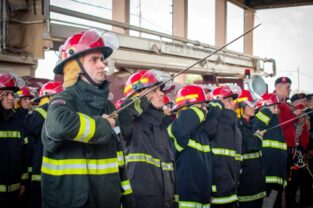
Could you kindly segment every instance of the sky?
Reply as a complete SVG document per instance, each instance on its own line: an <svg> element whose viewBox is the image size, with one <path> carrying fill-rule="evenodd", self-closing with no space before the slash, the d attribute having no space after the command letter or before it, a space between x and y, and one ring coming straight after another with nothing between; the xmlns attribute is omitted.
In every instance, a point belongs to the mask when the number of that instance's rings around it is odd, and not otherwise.
<svg viewBox="0 0 313 208"><path fill-rule="evenodd" d="M255 30L254 35L254 55L261 57L272 58L276 60L277 68L277 76L287 76L291 78L293 82L292 89L296 92L300 86L300 91L309 92L313 92L313 73L312 66L313 54L311 51L313 48L313 6L303 6L278 9L257 10L255 16L255 24L262 23L261 27ZM171 18L172 4L172 0L130 0L130 23L134 25L171 34L172 30L172 23ZM214 45L215 0L190 0L188 4L188 38L210 44ZM111 19L112 15L112 0L50 0L51 4L60 6L61 5L74 10L87 13L91 11L93 15L100 16ZM243 27L244 13L242 9L228 2L227 9L228 13L227 18L227 40L231 40L243 33ZM56 52L47 50L45 60L39 60L36 76L39 77L53 79L53 74L52 69L58 58ZM229 47L229 49L241 52L243 51L243 40L239 40ZM276 77L272 78L266 78L266 82L269 84L270 91L273 89L273 83ZM70 19L52 13L51 18ZM109 30L111 27L106 25L96 24ZM141 34L142 37L157 38L145 34ZM81 22L92 26L92 23L80 20ZM132 30L131 35L138 36L139 34ZM299 74L300 82L298 82L298 68L300 72Z"/></svg>

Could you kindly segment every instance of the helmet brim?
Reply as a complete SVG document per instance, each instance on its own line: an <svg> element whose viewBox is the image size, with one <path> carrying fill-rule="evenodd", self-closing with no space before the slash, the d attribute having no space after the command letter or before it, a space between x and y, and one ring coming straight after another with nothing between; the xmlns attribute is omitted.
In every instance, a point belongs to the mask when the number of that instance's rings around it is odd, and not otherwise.
<svg viewBox="0 0 313 208"><path fill-rule="evenodd" d="M20 90L20 88L18 87L2 87L1 89L0 87L0 91L7 90L12 90L14 93Z"/></svg>
<svg viewBox="0 0 313 208"><path fill-rule="evenodd" d="M97 47L99 48L94 48L82 51L75 54L67 58L60 62L55 66L54 70L53 70L55 74L59 75L63 75L63 68L64 66L68 61L73 59L81 55L87 54L88 53L95 52L99 51L102 52L105 59L109 57L112 54L113 50L109 47Z"/></svg>

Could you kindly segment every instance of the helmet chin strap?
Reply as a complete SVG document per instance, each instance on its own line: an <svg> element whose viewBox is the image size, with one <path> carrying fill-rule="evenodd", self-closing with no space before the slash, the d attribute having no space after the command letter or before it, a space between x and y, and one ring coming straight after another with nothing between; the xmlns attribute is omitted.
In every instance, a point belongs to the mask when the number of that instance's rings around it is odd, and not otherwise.
<svg viewBox="0 0 313 208"><path fill-rule="evenodd" d="M80 61L79 58L77 58L75 59L79 66L82 72L81 74L88 80L88 82L97 87L101 86L102 82L101 84L96 83L88 74Z"/></svg>

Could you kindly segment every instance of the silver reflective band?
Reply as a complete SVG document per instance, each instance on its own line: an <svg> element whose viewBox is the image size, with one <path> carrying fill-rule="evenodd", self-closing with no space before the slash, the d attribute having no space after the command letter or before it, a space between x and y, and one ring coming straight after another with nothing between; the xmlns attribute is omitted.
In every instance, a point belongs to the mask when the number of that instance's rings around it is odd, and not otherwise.
<svg viewBox="0 0 313 208"><path fill-rule="evenodd" d="M243 160L253 159L258 158L260 158L262 154L260 153L262 152L254 152L256 153L251 153L243 154L242 156Z"/></svg>

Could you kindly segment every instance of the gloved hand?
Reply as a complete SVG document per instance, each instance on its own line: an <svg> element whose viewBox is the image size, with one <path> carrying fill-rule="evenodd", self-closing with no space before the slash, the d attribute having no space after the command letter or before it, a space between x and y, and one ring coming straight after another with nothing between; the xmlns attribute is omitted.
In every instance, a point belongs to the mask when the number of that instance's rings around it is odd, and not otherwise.
<svg viewBox="0 0 313 208"><path fill-rule="evenodd" d="M258 130L253 134L256 136L262 140L263 140L263 137L266 132L266 130Z"/></svg>

